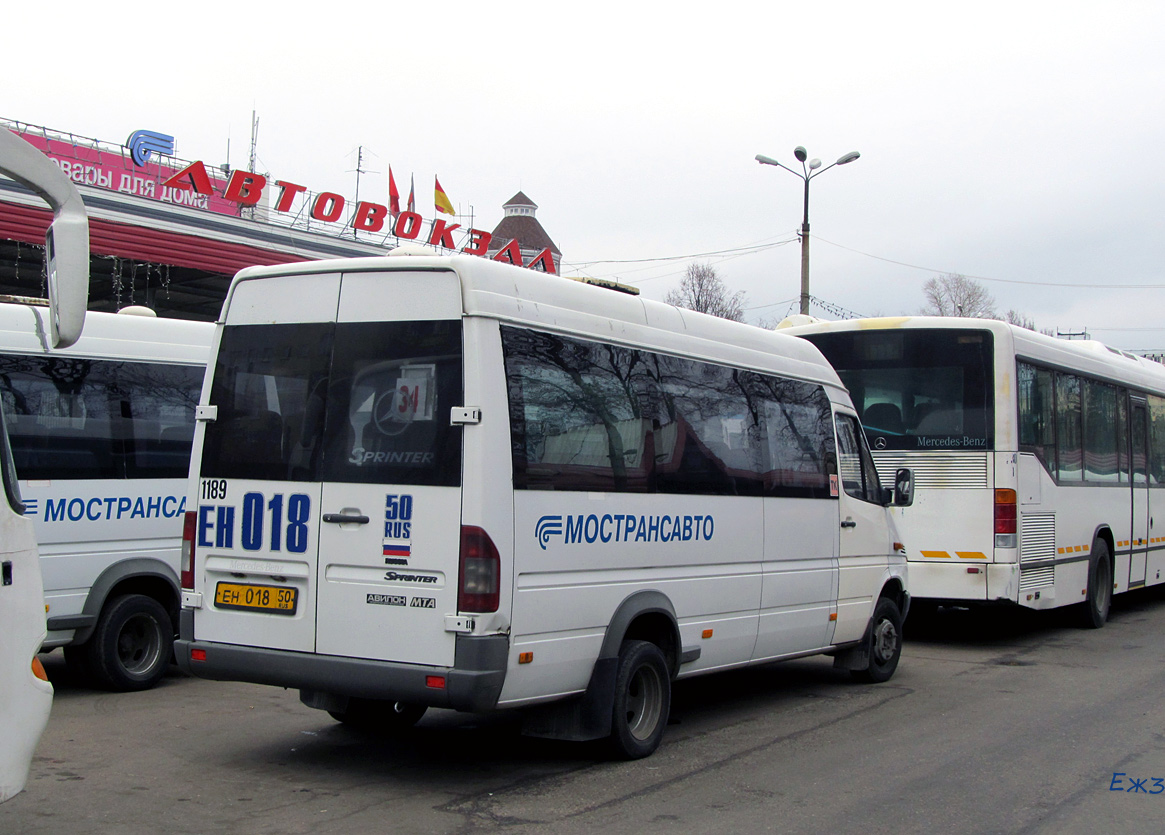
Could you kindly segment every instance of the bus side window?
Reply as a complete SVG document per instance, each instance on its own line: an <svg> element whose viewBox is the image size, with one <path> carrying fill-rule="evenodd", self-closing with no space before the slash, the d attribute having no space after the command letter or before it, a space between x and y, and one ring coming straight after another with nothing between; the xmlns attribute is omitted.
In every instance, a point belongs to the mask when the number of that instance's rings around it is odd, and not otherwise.
<svg viewBox="0 0 1165 835"><path fill-rule="evenodd" d="M1019 446L1021 451L1034 453L1051 475L1057 472L1055 426L1055 404L1052 372L1020 361L1017 365L1018 387L1017 397L1019 416Z"/></svg>

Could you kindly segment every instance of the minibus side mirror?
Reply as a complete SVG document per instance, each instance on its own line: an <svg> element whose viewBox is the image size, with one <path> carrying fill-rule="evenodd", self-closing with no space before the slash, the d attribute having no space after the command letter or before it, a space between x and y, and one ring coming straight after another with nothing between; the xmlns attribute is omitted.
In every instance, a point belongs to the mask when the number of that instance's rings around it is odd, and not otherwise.
<svg viewBox="0 0 1165 835"><path fill-rule="evenodd" d="M73 183L50 158L8 129L0 128L0 173L12 178L37 194L52 208L54 217L46 234L46 284L49 298L50 348L65 348L75 343L82 333L88 298L90 269L89 232L87 213L81 196Z"/></svg>
<svg viewBox="0 0 1165 835"><path fill-rule="evenodd" d="M896 471L891 504L897 507L907 507L912 505L913 501L913 474L911 469L905 468L900 468Z"/></svg>

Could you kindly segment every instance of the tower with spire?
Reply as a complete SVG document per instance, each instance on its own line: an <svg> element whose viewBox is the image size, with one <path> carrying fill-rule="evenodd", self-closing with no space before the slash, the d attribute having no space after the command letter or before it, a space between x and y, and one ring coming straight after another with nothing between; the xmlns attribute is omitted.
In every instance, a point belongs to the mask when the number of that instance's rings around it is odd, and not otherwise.
<svg viewBox="0 0 1165 835"><path fill-rule="evenodd" d="M556 272L560 274L561 252L536 218L537 205L520 190L503 205L504 217L494 229L487 254L491 258L508 245L511 240L517 240L524 264L528 264L541 251L548 248L553 258Z"/></svg>

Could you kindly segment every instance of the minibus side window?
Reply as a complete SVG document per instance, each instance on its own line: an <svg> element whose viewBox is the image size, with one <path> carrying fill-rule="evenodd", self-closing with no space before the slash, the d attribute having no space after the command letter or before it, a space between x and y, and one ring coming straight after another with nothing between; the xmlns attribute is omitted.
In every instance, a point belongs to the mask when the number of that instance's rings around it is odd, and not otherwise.
<svg viewBox="0 0 1165 835"><path fill-rule="evenodd" d="M851 416L838 414L836 418L838 445L839 470L842 486L847 495L865 501L877 504L881 504L881 491L875 467L856 420Z"/></svg>

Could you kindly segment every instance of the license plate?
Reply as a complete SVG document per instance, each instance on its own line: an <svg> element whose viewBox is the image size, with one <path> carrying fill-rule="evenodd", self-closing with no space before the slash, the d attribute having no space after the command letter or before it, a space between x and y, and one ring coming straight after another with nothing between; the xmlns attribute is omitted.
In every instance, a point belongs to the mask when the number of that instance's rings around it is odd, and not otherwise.
<svg viewBox="0 0 1165 835"><path fill-rule="evenodd" d="M216 587L215 600L216 607L220 608L270 612L276 614L295 615L297 603L297 588L259 585L219 582Z"/></svg>

